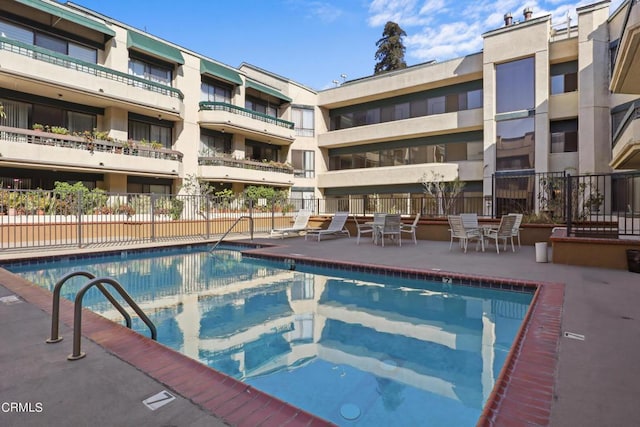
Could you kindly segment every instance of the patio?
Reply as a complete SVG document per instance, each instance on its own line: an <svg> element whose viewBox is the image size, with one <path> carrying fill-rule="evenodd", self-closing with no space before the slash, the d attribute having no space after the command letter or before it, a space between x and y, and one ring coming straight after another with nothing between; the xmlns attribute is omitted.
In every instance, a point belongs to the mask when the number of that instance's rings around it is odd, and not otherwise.
<svg viewBox="0 0 640 427"><path fill-rule="evenodd" d="M435 269L471 275L565 283L561 331L584 335L584 341L561 336L560 340L550 425L578 425L582 426L629 425L640 418L640 408L635 402L640 389L640 372L637 368L637 355L640 350L640 333L637 327L637 305L640 298L639 275L622 270L602 269L535 262L535 247L523 246L514 253L509 250L498 254L491 250L476 252L472 246L465 255L456 245L449 252L449 242L419 240L417 246L411 244L383 247L374 245L365 239L357 246L355 238L328 238L318 242L296 237L283 240L255 238L254 243L275 245L262 250L275 254L429 270ZM85 339L83 344L88 350L87 359L71 365L65 359L70 349L70 332L67 325L62 332L69 339L57 346L46 346L43 342L47 335L49 316L30 304L14 319L10 311L14 306L0 305L0 319L5 327L0 334L3 344L0 355L4 372L10 373L10 385L0 388L2 401L42 402L45 408L42 414L1 414L3 425L24 425L46 415L48 424L81 423L90 415L96 419L108 420L117 413L131 411L138 425L155 425L163 411L150 412L140 404L141 400L166 387ZM197 406L187 400L179 399L179 405L169 405L164 410L176 425L208 425L213 420ZM0 297L15 293L20 295L20 288L11 284L6 275L1 274ZM122 373L120 384L113 380L113 369L105 369L112 365ZM103 247L83 249L82 253L112 249ZM25 369L24 360L28 358L34 368ZM19 256L4 253L0 259ZM90 379L92 388L83 385ZM47 309L50 301L40 303ZM142 382L145 386L128 387ZM35 257L35 253L22 256Z"/></svg>

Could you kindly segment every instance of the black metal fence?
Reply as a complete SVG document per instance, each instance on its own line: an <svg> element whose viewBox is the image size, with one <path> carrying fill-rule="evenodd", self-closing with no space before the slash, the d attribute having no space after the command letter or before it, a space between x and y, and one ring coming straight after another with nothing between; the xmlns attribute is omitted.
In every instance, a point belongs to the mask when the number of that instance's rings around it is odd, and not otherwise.
<svg viewBox="0 0 640 427"><path fill-rule="evenodd" d="M410 218L420 213L423 218L443 218L447 215L474 212L484 218L498 218L507 213L524 213L524 222L553 223L566 226L568 235L630 239L640 239L640 173L581 175L575 176L561 173L493 176L493 194L482 196L463 194L416 194L403 197L385 197L378 195L361 195L316 199L252 199L243 195L218 197L185 195L135 194L107 193L101 190L61 191L0 189L0 249L16 249L65 246L82 247L94 244L148 242L182 239L214 239L228 232L250 235L290 226L297 211L305 209L316 215L330 215L339 211L349 211L352 215L371 216L376 212L397 213Z"/></svg>

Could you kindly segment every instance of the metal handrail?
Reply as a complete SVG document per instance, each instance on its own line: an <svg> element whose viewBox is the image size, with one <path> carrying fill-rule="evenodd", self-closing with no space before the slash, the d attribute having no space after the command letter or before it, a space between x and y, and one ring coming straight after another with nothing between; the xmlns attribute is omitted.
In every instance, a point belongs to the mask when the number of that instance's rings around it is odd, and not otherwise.
<svg viewBox="0 0 640 427"><path fill-rule="evenodd" d="M153 323L140 308L131 297L114 278L103 277L93 279L82 288L75 297L74 308L74 326L73 349L73 353L66 358L71 361L81 359L87 355L81 351L81 329L82 307L82 300L87 291L94 285L100 287L102 283L106 283L112 286L129 305L150 329L152 339L157 341L157 331Z"/></svg>
<svg viewBox="0 0 640 427"><path fill-rule="evenodd" d="M61 341L63 337L59 336L59 312L61 288L67 280L77 276L83 276L90 279L95 279L94 275L85 271L74 271L64 276L54 285L53 294L51 333L50 338L46 340L46 343L56 343ZM125 318L126 326L131 329L132 323L131 317L129 314L109 292L100 283L97 286L102 293L123 316Z"/></svg>
<svg viewBox="0 0 640 427"><path fill-rule="evenodd" d="M234 223L231 226L215 244L209 252L213 252L217 247L238 223L241 219L249 219L250 225L250 239L253 240L253 219L252 217L247 215L243 215L243 216L238 217Z"/></svg>

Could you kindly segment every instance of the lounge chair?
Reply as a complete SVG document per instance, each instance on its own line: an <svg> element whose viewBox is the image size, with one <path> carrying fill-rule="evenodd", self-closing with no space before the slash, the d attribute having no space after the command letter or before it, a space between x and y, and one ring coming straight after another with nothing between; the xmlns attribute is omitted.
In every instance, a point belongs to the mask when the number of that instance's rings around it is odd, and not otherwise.
<svg viewBox="0 0 640 427"><path fill-rule="evenodd" d="M516 216L516 220L513 227L513 237L517 237L518 247L522 246L521 245L520 238L520 228L522 221L523 217L523 213L509 213L509 215L513 215Z"/></svg>
<svg viewBox="0 0 640 427"><path fill-rule="evenodd" d="M482 230L479 228L471 228L467 229L464 224L461 215L449 215L448 220L450 228L449 230L451 234L450 249L451 251L454 239L458 239L462 248L463 248L465 253L467 252L468 242L473 240L477 240L476 251L478 248L478 242L482 247L483 252L484 250L484 242Z"/></svg>
<svg viewBox="0 0 640 427"><path fill-rule="evenodd" d="M281 228L272 229L270 233L271 237L279 237L283 240L286 235L293 233L299 234L302 232L307 231L313 229L308 227L308 222L312 212L305 210L300 210L296 215L294 223L291 227Z"/></svg>
<svg viewBox="0 0 640 427"><path fill-rule="evenodd" d="M418 213L415 218L412 224L402 224L401 227L401 232L403 233L407 233L411 235L415 245L417 245L416 234L417 225L420 218L420 213Z"/></svg>
<svg viewBox="0 0 640 427"><path fill-rule="evenodd" d="M349 215L349 212L336 212L333 217L327 229L314 229L307 232L305 236L305 241L309 236L316 237L317 235L317 240L320 241L322 236L327 236L334 235L332 236L346 235L350 238L350 234L348 230L345 226L347 219Z"/></svg>
<svg viewBox="0 0 640 427"><path fill-rule="evenodd" d="M504 250L506 250L507 239L511 239L512 252L515 252L515 248L513 239L514 235L513 229L516 221L516 215L503 215L499 227L496 229L486 229L484 237L495 241L497 254L499 251L499 244L501 240L504 241Z"/></svg>
<svg viewBox="0 0 640 427"><path fill-rule="evenodd" d="M384 225L380 230L380 234L382 245L384 248L385 236L393 238L397 237L398 245L401 246L401 215L389 215L384 216Z"/></svg>

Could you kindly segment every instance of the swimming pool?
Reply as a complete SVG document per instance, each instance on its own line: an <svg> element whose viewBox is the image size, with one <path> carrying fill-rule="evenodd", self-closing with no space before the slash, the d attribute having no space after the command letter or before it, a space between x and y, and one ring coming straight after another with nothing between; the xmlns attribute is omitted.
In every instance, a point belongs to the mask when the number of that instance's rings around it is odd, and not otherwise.
<svg viewBox="0 0 640 427"><path fill-rule="evenodd" d="M99 276L110 276L120 281L156 324L160 341L212 367L337 424L346 425L475 425L527 310L533 294L499 291L334 270L298 265L293 271L288 264L243 259L238 251L220 250L211 255L200 247L187 250L156 253L128 253L89 259L67 259L51 263L5 267L50 290L57 279L72 270L87 270ZM112 319L121 321L120 315L107 304L99 293L88 293L84 304ZM63 295L71 299L84 281L80 280L63 287Z"/></svg>

